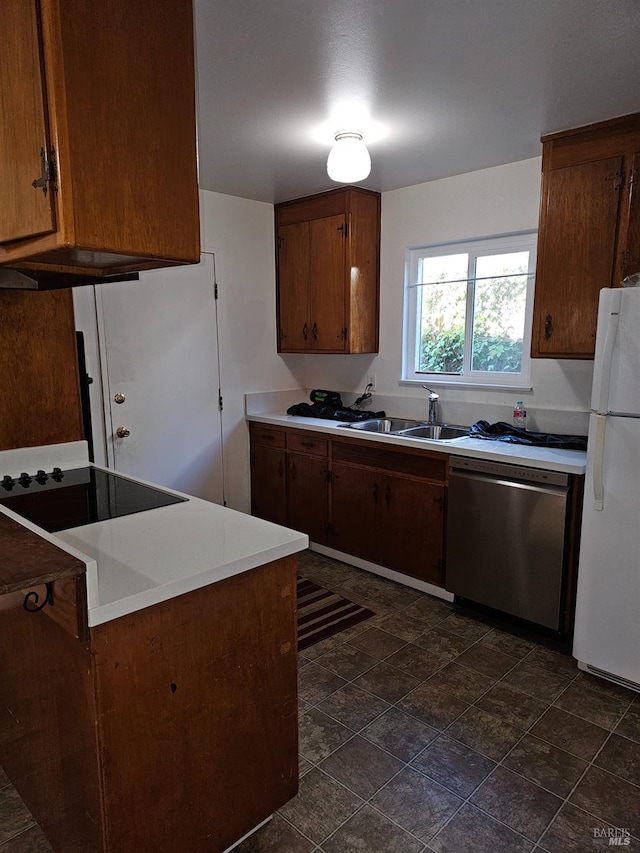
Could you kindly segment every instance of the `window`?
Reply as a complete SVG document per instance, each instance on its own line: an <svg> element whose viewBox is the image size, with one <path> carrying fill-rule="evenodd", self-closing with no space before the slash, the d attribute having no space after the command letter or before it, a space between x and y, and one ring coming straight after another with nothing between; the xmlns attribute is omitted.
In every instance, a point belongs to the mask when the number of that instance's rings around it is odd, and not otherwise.
<svg viewBox="0 0 640 853"><path fill-rule="evenodd" d="M531 334L536 238L534 231L500 237L408 249L405 296L404 357L403 379L424 382L493 385L525 386L529 384Z"/></svg>

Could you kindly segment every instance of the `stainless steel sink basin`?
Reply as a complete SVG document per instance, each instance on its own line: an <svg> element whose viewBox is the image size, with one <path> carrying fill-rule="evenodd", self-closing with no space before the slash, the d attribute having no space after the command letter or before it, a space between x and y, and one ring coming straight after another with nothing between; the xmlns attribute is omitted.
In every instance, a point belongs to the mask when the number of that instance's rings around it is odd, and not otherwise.
<svg viewBox="0 0 640 853"><path fill-rule="evenodd" d="M463 426L444 424L429 424L423 421L386 417L345 424L346 428L378 433L390 434L400 437L420 438L443 441L451 441L468 435L468 428Z"/></svg>
<svg viewBox="0 0 640 853"><path fill-rule="evenodd" d="M467 436L469 431L467 427L444 424L430 424L416 426L402 430L398 434L402 436L444 441L449 441Z"/></svg>
<svg viewBox="0 0 640 853"><path fill-rule="evenodd" d="M398 433L407 429L420 427L421 421L393 418L380 418L378 419L372 419L348 424L348 428L361 430L380 433Z"/></svg>

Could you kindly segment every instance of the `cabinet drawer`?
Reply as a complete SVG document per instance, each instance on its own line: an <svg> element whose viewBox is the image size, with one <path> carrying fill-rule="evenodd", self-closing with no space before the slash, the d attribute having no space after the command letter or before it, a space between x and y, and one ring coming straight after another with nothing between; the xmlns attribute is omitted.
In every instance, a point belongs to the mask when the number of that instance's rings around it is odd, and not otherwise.
<svg viewBox="0 0 640 853"><path fill-rule="evenodd" d="M368 442L364 444L333 442L332 447L333 461L349 462L375 468L380 470L426 478L442 482L446 482L447 457L441 454L418 451L412 453L405 451L379 447Z"/></svg>
<svg viewBox="0 0 640 853"><path fill-rule="evenodd" d="M267 446L284 449L286 444L286 433L282 430L274 429L270 427L259 424L250 424L250 434L251 442L257 445Z"/></svg>
<svg viewBox="0 0 640 853"><path fill-rule="evenodd" d="M328 453L328 440L317 438L311 434L287 433L287 449L291 451L326 457Z"/></svg>

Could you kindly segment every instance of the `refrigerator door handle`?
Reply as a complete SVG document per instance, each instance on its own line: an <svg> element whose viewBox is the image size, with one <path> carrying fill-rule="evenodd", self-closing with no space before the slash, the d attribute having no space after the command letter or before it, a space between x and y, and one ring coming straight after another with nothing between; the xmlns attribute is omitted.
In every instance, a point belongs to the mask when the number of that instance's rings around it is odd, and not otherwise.
<svg viewBox="0 0 640 853"><path fill-rule="evenodd" d="M603 466L604 446L607 416L603 415L596 415L595 441L593 451L593 485L594 509L598 511L603 511L604 505Z"/></svg>
<svg viewBox="0 0 640 853"><path fill-rule="evenodd" d="M596 357L594 368L592 404L592 408L599 413L606 413L608 409L609 387L614 348L618 331L619 319L619 299L611 307L611 311L607 314L606 329L602 350L596 352Z"/></svg>

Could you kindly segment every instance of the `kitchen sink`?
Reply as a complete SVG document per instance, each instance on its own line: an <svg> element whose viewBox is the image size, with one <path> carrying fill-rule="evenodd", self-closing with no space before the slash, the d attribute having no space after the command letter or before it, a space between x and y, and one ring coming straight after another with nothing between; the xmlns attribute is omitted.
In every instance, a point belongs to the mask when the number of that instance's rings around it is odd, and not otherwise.
<svg viewBox="0 0 640 853"><path fill-rule="evenodd" d="M416 426L402 430L398 434L401 436L416 438L421 438L444 441L449 441L468 436L469 432L467 427L444 424L429 424L425 425Z"/></svg>
<svg viewBox="0 0 640 853"><path fill-rule="evenodd" d="M399 437L420 438L443 441L449 441L468 436L468 427L446 424L429 424L423 421L387 417L368 420L342 425L346 428L378 433L391 434Z"/></svg>
<svg viewBox="0 0 640 853"><path fill-rule="evenodd" d="M414 428L420 426L422 422L414 420L401 419L395 418L380 418L378 419L373 419L347 424L348 428L380 433L397 433L410 428Z"/></svg>

